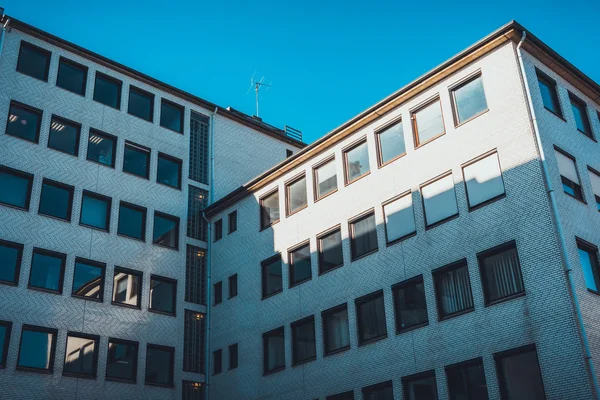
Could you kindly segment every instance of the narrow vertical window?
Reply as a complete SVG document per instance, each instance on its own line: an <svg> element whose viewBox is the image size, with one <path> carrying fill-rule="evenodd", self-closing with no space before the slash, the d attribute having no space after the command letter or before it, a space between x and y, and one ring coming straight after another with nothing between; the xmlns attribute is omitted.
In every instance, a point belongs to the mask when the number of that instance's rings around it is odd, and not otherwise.
<svg viewBox="0 0 600 400"><path fill-rule="evenodd" d="M204 373L204 356L205 352L204 345L204 335L205 327L203 314L189 310L185 310L184 323L184 340L183 351L184 355L183 364L183 370L187 372L198 373Z"/></svg>
<svg viewBox="0 0 600 400"><path fill-rule="evenodd" d="M141 177L145 179L149 179L150 163L150 157L151 151L149 148L130 142L126 142L124 149L123 172L124 172Z"/></svg>
<svg viewBox="0 0 600 400"><path fill-rule="evenodd" d="M185 301L197 304L205 305L206 301L205 296L205 250L188 244L186 247L186 273L185 296Z"/></svg>
<svg viewBox="0 0 600 400"><path fill-rule="evenodd" d="M0 165L0 187L4 189L0 193L0 203L8 206L17 208L28 211L30 203L32 185L34 176L30 174Z"/></svg>
<svg viewBox="0 0 600 400"><path fill-rule="evenodd" d="M480 358L451 366L446 367L446 372L449 396L450 400L488 400L487 387L482 359Z"/></svg>
<svg viewBox="0 0 600 400"><path fill-rule="evenodd" d="M63 373L63 375L68 376L91 378L96 378L97 365L98 359L99 336L90 335L72 332L69 332L67 337Z"/></svg>
<svg viewBox="0 0 600 400"><path fill-rule="evenodd" d="M187 232L187 236L199 240L206 241L207 224L202 214L207 204L208 192L202 189L189 185L188 188L188 203Z"/></svg>
<svg viewBox="0 0 600 400"><path fill-rule="evenodd" d="M160 246L171 248L177 250L179 249L179 218L156 211L155 210L153 232L153 243Z"/></svg>
<svg viewBox="0 0 600 400"><path fill-rule="evenodd" d="M283 370L285 367L285 351L284 330L284 326L270 331L263 334L263 371L265 375Z"/></svg>
<svg viewBox="0 0 600 400"><path fill-rule="evenodd" d="M162 346L151 344L147 344L146 359L145 384L152 385L170 387L174 387L174 361L175 349L174 347Z"/></svg>
<svg viewBox="0 0 600 400"><path fill-rule="evenodd" d="M64 254L36 248L33 252L32 262L29 279L29 288L36 289L58 294L62 293L65 266L66 262L66 255Z"/></svg>
<svg viewBox="0 0 600 400"><path fill-rule="evenodd" d="M183 133L183 128L184 108L181 106L165 99L161 99L161 109L160 124L161 126L179 133Z"/></svg>
<svg viewBox="0 0 600 400"><path fill-rule="evenodd" d="M112 200L108 197L97 194L92 192L84 191L82 197L82 202L80 220L80 225L102 230L108 232L110 228L110 224L111 204Z"/></svg>
<svg viewBox="0 0 600 400"><path fill-rule="evenodd" d="M481 73L456 86L451 89L451 94L453 105L456 125L466 122L484 113L488 108L484 91L483 83Z"/></svg>
<svg viewBox="0 0 600 400"><path fill-rule="evenodd" d="M423 279L422 275L416 277L397 284L392 287L393 291L396 326L396 332L400 333L408 330L427 325L428 323L428 317Z"/></svg>
<svg viewBox="0 0 600 400"><path fill-rule="evenodd" d="M525 289L523 283L519 258L517 252L516 243L513 241L478 254L478 259L482 278L486 304L490 304L499 300L523 294Z"/></svg>
<svg viewBox="0 0 600 400"><path fill-rule="evenodd" d="M546 397L535 345L531 345L499 353L494 355L499 378L501 398L505 399L531 399L542 400Z"/></svg>
<svg viewBox="0 0 600 400"><path fill-rule="evenodd" d="M108 343L108 350L106 370L106 379L110 380L130 382L136 382L137 376L138 350L138 342L132 341L109 338Z"/></svg>
<svg viewBox="0 0 600 400"><path fill-rule="evenodd" d="M437 385L434 369L432 370L401 378L405 400L438 400Z"/></svg>
<svg viewBox="0 0 600 400"><path fill-rule="evenodd" d="M316 360L316 346L314 316L311 316L295 322L291 323L292 345L292 353L293 365L297 365L311 361Z"/></svg>
<svg viewBox="0 0 600 400"><path fill-rule="evenodd" d="M431 181L422 185L421 190L425 215L426 227L432 227L442 223L458 215L458 209L453 178L451 172L449 172L439 177L435 178Z"/></svg>
<svg viewBox="0 0 600 400"><path fill-rule="evenodd" d="M316 201L327 196L337 191L337 173L335 159L332 158L313 168L313 175L315 195L315 199Z"/></svg>
<svg viewBox="0 0 600 400"><path fill-rule="evenodd" d="M392 380L388 381L362 388L362 394L364 400L394 400L393 385Z"/></svg>
<svg viewBox="0 0 600 400"><path fill-rule="evenodd" d="M59 63L56 86L64 89L73 93L85 96L88 68L85 66L60 56Z"/></svg>
<svg viewBox="0 0 600 400"><path fill-rule="evenodd" d="M79 149L81 126L80 124L56 116L52 116L49 136L48 141L48 147L64 153L76 156L78 155Z"/></svg>
<svg viewBox="0 0 600 400"><path fill-rule="evenodd" d="M213 375L221 374L222 370L222 349L218 349L218 350L213 351Z"/></svg>
<svg viewBox="0 0 600 400"><path fill-rule="evenodd" d="M497 153L493 153L480 157L466 164L462 167L464 181L465 183L468 203L470 210L498 199L505 195L505 189Z"/></svg>
<svg viewBox="0 0 600 400"><path fill-rule="evenodd" d="M114 169L115 163L115 159L117 138L111 135L92 129L90 129L88 143L87 156L87 160L108 166Z"/></svg>
<svg viewBox="0 0 600 400"><path fill-rule="evenodd" d="M236 231L237 229L237 211L234 211L228 214L228 234L230 234Z"/></svg>
<svg viewBox="0 0 600 400"><path fill-rule="evenodd" d="M135 116L150 122L153 122L154 95L141 89L130 86L129 97L128 109L128 113Z"/></svg>
<svg viewBox="0 0 600 400"><path fill-rule="evenodd" d="M141 300L142 278L142 272L123 268L115 267L113 281L113 287L112 304L135 308L140 308Z"/></svg>
<svg viewBox="0 0 600 400"><path fill-rule="evenodd" d="M201 183L208 184L208 174L209 142L209 118L203 115L191 111L190 122L190 135L189 158L189 178Z"/></svg>
<svg viewBox="0 0 600 400"><path fill-rule="evenodd" d="M581 266L583 270L584 278L587 286L591 291L600 292L600 265L598 257L598 251L597 247L581 239L577 238L578 253Z"/></svg>
<svg viewBox="0 0 600 400"><path fill-rule="evenodd" d="M325 356L337 353L350 348L349 331L349 326L347 304L343 304L322 312L323 339L324 341L324 354Z"/></svg>
<svg viewBox="0 0 600 400"><path fill-rule="evenodd" d="M381 167L397 159L406 154L406 148L403 129L402 120L398 119L375 132L378 154L378 165Z"/></svg>
<svg viewBox="0 0 600 400"><path fill-rule="evenodd" d="M184 380L182 382L182 400L205 400L205 391L203 383Z"/></svg>
<svg viewBox="0 0 600 400"><path fill-rule="evenodd" d="M182 162L181 160L167 155L159 152L158 159L157 178L157 182L165 185L173 187L179 189L181 188L181 178Z"/></svg>
<svg viewBox="0 0 600 400"><path fill-rule="evenodd" d="M177 283L175 279L151 275L150 284L149 306L148 310L169 315L176 316L176 305Z"/></svg>
<svg viewBox="0 0 600 400"><path fill-rule="evenodd" d="M307 207L307 195L306 178L304 174L299 178L295 179L285 185L286 193L286 208L288 216Z"/></svg>
<svg viewBox="0 0 600 400"><path fill-rule="evenodd" d="M412 192L407 192L394 198L383 204L383 208L385 223L385 231L387 244L395 243L414 234L416 231L416 226L413 207L412 196Z"/></svg>
<svg viewBox="0 0 600 400"><path fill-rule="evenodd" d="M212 304L216 305L220 304L222 301L222 282L220 281L218 282L217 282L213 285L214 297L214 303Z"/></svg>
<svg viewBox="0 0 600 400"><path fill-rule="evenodd" d="M579 178L575 158L559 149L555 147L555 153L561 178L563 189L565 193L581 201L584 201L583 192Z"/></svg>
<svg viewBox="0 0 600 400"><path fill-rule="evenodd" d="M76 258L75 263L72 290L72 296L74 297L101 302L103 301L104 289L104 280L106 265L102 263L97 262L80 258Z"/></svg>
<svg viewBox="0 0 600 400"><path fill-rule="evenodd" d="M0 369L6 368L7 360L7 356L10 343L11 332L12 328L12 322L0 320Z"/></svg>
<svg viewBox="0 0 600 400"><path fill-rule="evenodd" d="M588 166L588 170L593 191L595 199L597 210L600 211L600 172L599 172L595 170Z"/></svg>
<svg viewBox="0 0 600 400"><path fill-rule="evenodd" d="M43 179L42 188L38 212L38 214L48 216L67 221L71 220L72 207L74 187L46 179Z"/></svg>
<svg viewBox="0 0 600 400"><path fill-rule="evenodd" d="M411 117L413 125L413 131L416 148L417 147L421 146L445 134L445 128L442 115L441 103L439 98L436 98L419 108L411 112Z"/></svg>
<svg viewBox="0 0 600 400"><path fill-rule="evenodd" d="M289 286L291 287L310 280L312 276L311 269L311 258L310 247L308 243L289 251L288 255L289 261Z"/></svg>
<svg viewBox="0 0 600 400"><path fill-rule="evenodd" d="M340 227L325 233L317 238L318 251L319 257L319 274L322 274L343 265L344 262L343 257L343 253L341 232Z"/></svg>
<svg viewBox="0 0 600 400"><path fill-rule="evenodd" d="M352 259L355 260L361 257L372 253L378 250L376 226L374 212L369 212L369 213L349 222L349 228L351 240L351 247Z"/></svg>
<svg viewBox="0 0 600 400"><path fill-rule="evenodd" d="M274 191L264 196L260 200L260 211L261 229L264 229L280 221L279 202L279 196L278 189L275 189Z"/></svg>
<svg viewBox="0 0 600 400"><path fill-rule="evenodd" d="M369 174L370 170L368 150L366 138L364 139L345 150L343 150L343 154L345 177L345 183L347 185Z"/></svg>
<svg viewBox="0 0 600 400"><path fill-rule="evenodd" d="M462 260L441 268L433 272L438 312L438 316L440 320L465 312L472 310L474 308L468 268L466 260Z"/></svg>
<svg viewBox="0 0 600 400"><path fill-rule="evenodd" d="M236 342L235 344L229 345L228 349L229 359L229 371L238 367L238 345Z"/></svg>
<svg viewBox="0 0 600 400"><path fill-rule="evenodd" d="M366 344L379 339L387 337L387 332L385 310L384 304L383 291L379 291L360 298L356 300L356 306L358 330L358 339L360 345Z"/></svg>
<svg viewBox="0 0 600 400"><path fill-rule="evenodd" d="M562 118L562 112L558 95L556 82L548 76L540 71L536 69L537 77L543 104L545 108L558 116Z"/></svg>
<svg viewBox="0 0 600 400"><path fill-rule="evenodd" d="M214 223L214 242L215 242L221 239L223 234L222 223L223 222L221 218Z"/></svg>
<svg viewBox="0 0 600 400"><path fill-rule="evenodd" d="M23 251L23 244L20 244L4 240L0 240L0 283L11 285L18 285L20 269L21 267Z"/></svg>
<svg viewBox="0 0 600 400"><path fill-rule="evenodd" d="M121 201L119 209L118 228L118 234L131 238L145 241L146 225L146 216L147 210L145 208Z"/></svg>
<svg viewBox="0 0 600 400"><path fill-rule="evenodd" d="M572 109L573 114L576 124L577 128L580 132L593 139L593 135L587 110L587 106L585 102L577 97L571 93L569 93L569 97Z"/></svg>
<svg viewBox="0 0 600 400"><path fill-rule="evenodd" d="M283 287L282 280L282 268L281 257L279 254L266 260L261 263L262 275L262 298L264 299L273 295L281 292Z"/></svg>
<svg viewBox="0 0 600 400"><path fill-rule="evenodd" d="M19 72L41 80L47 82L51 56L51 52L24 41L21 41L20 49L16 69Z"/></svg>
<svg viewBox="0 0 600 400"><path fill-rule="evenodd" d="M57 330L48 328L28 325L23 325L21 333L21 337L17 363L17 370L37 372L38 371L52 373L53 371L56 347Z"/></svg>
<svg viewBox="0 0 600 400"><path fill-rule="evenodd" d="M38 144L42 117L42 110L37 109L11 100L9 111L7 124L5 133L8 135L36 143Z"/></svg>
<svg viewBox="0 0 600 400"><path fill-rule="evenodd" d="M95 101L113 108L120 110L121 106L121 99L122 81L96 71L93 99Z"/></svg>
<svg viewBox="0 0 600 400"><path fill-rule="evenodd" d="M228 278L229 297L230 299L237 296L238 294L238 276L239 275L235 274Z"/></svg>

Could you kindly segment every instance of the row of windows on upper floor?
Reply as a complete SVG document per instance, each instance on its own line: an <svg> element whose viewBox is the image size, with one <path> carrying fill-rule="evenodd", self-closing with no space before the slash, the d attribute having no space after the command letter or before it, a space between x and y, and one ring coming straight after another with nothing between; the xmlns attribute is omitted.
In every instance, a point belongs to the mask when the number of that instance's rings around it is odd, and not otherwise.
<svg viewBox="0 0 600 400"><path fill-rule="evenodd" d="M43 111L15 101L11 100L6 130L6 134L38 144L43 115ZM47 147L77 157L79 153L81 130L81 124L52 114ZM106 166L114 168L117 150L117 137L90 127L87 144L87 160ZM123 172L146 179L150 179L151 149L133 142L125 141L123 153ZM159 152L157 165L156 182L175 188L181 189L182 160L166 154Z"/></svg>
<svg viewBox="0 0 600 400"><path fill-rule="evenodd" d="M558 168L561 176L561 180L564 192L569 195L584 203L587 203L585 199L584 191L582 187L579 171L575 157L555 146L555 156L557 160ZM587 166L588 174L595 200L597 210L600 211L600 172L590 166Z"/></svg>
<svg viewBox="0 0 600 400"><path fill-rule="evenodd" d="M20 49L16 69L20 73L48 82L49 69L52 53L46 50L25 41L21 41ZM81 64L60 56L56 81L56 86L85 97L88 74L88 67ZM93 96L93 100L100 103L119 110L121 109L121 95L123 82L106 74L96 71ZM153 123L154 121L154 94L130 85L129 90L127 113ZM184 123L184 107L166 99L161 98L160 125L178 133L183 133Z"/></svg>
<svg viewBox="0 0 600 400"><path fill-rule="evenodd" d="M43 178L38 210L38 214L69 222L71 222L75 187ZM0 204L23 210L29 211L34 175L0 165ZM82 194L79 224L93 229L110 232L112 198L83 189ZM122 201L120 200L117 233L122 236L146 242L146 219L147 209L141 206ZM155 210L153 228L153 244L177 250L179 249L179 218Z"/></svg>

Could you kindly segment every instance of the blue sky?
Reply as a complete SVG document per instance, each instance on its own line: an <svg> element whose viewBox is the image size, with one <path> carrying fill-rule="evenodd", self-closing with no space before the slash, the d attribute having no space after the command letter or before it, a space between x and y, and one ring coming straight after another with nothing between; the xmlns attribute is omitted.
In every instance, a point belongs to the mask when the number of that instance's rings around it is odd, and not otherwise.
<svg viewBox="0 0 600 400"><path fill-rule="evenodd" d="M212 1L105 0L101 2L74 0L5 0L0 3L7 14L222 106L230 106L250 114L255 113L254 94L247 93L250 78L254 72L274 83L261 97L261 118L279 127L287 124L302 131L306 142L311 142L512 19L518 21L594 80L600 83L600 60L598 24L600 0L584 0L568 3L551 0L488 2L419 1L415 2L389 1L264 1L242 2L236 0Z"/></svg>

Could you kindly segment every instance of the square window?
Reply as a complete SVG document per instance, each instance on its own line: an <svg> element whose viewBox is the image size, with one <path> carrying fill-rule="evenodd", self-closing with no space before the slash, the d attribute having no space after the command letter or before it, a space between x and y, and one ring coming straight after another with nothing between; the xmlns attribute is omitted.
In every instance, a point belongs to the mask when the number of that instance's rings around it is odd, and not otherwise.
<svg viewBox="0 0 600 400"><path fill-rule="evenodd" d="M155 211L153 231L153 243L162 246L178 250L179 248L179 218L166 214Z"/></svg>
<svg viewBox="0 0 600 400"><path fill-rule="evenodd" d="M77 123L52 115L51 124L48 142L48 147L77 157L79 148L81 125Z"/></svg>
<svg viewBox="0 0 600 400"><path fill-rule="evenodd" d="M455 124L460 124L468 121L480 115L488 110L481 74L480 73L475 76L470 78L466 81L451 89L451 96L453 103L455 118Z"/></svg>
<svg viewBox="0 0 600 400"><path fill-rule="evenodd" d="M260 200L260 207L261 229L264 229L280 221L279 204L279 196L278 191L276 188L274 191L264 196Z"/></svg>
<svg viewBox="0 0 600 400"><path fill-rule="evenodd" d="M562 112L558 95L556 82L545 74L540 71L536 69L537 77L543 104L545 108L558 116L562 118Z"/></svg>
<svg viewBox="0 0 600 400"><path fill-rule="evenodd" d="M150 160L151 149L150 149L131 142L125 142L124 153L123 172L129 173L149 180Z"/></svg>
<svg viewBox="0 0 600 400"><path fill-rule="evenodd" d="M369 386L362 389L363 400L394 400L393 385L392 380L388 381Z"/></svg>
<svg viewBox="0 0 600 400"><path fill-rule="evenodd" d="M264 299L281 292L283 287L282 282L282 267L281 256L278 254L266 260L261 263L262 275L262 298Z"/></svg>
<svg viewBox="0 0 600 400"><path fill-rule="evenodd" d="M6 134L36 143L38 143L42 117L42 110L37 109L11 100L6 130Z"/></svg>
<svg viewBox="0 0 600 400"><path fill-rule="evenodd" d="M115 164L117 138L111 135L92 129L90 129L88 143L87 156L87 160L108 166L114 168Z"/></svg>
<svg viewBox="0 0 600 400"><path fill-rule="evenodd" d="M559 149L555 147L555 153L561 178L563 189L565 193L581 201L584 201L583 192L580 182L575 158Z"/></svg>
<svg viewBox="0 0 600 400"><path fill-rule="evenodd" d="M176 312L176 303L177 281L173 279L151 275L150 285L149 310L157 312L175 316Z"/></svg>
<svg viewBox="0 0 600 400"><path fill-rule="evenodd" d="M222 282L220 281L218 282L217 282L213 285L214 295L214 304L212 305L217 305L221 303L222 301Z"/></svg>
<svg viewBox="0 0 600 400"><path fill-rule="evenodd" d="M402 121L399 118L376 131L375 134L378 152L378 165L381 167L397 159L406 154L406 148L403 129Z"/></svg>
<svg viewBox="0 0 600 400"><path fill-rule="evenodd" d="M229 349L229 371L238 367L238 345L237 343L229 346L228 351Z"/></svg>
<svg viewBox="0 0 600 400"><path fill-rule="evenodd" d="M385 224L386 242L389 244L395 243L416 233L416 226L413 207L412 196L412 192L407 192L390 200L383 204L383 209Z"/></svg>
<svg viewBox="0 0 600 400"><path fill-rule="evenodd" d="M163 99L161 101L161 109L160 124L161 126L179 133L183 133L183 128L184 108L181 106L167 100Z"/></svg>
<svg viewBox="0 0 600 400"><path fill-rule="evenodd" d="M316 359L316 346L315 329L314 316L311 316L295 322L291 323L292 345L292 358L294 366L307 362L312 361Z"/></svg>
<svg viewBox="0 0 600 400"><path fill-rule="evenodd" d="M230 299L237 296L238 294L238 276L239 275L235 274L231 276L230 276L228 280L229 280L229 297Z"/></svg>
<svg viewBox="0 0 600 400"><path fill-rule="evenodd" d="M146 216L147 210L145 208L121 201L119 209L118 230L118 234L128 237L145 241L146 223Z"/></svg>
<svg viewBox="0 0 600 400"><path fill-rule="evenodd" d="M324 346L324 354L325 356L337 353L350 348L349 328L347 304L343 304L322 312L322 319Z"/></svg>
<svg viewBox="0 0 600 400"><path fill-rule="evenodd" d="M0 193L0 204L2 204L22 209L28 211L30 201L33 179L33 175L9 168L0 165L0 185L3 189Z"/></svg>
<svg viewBox="0 0 600 400"><path fill-rule="evenodd" d="M492 303L502 299L507 298L521 294L525 291L521 274L521 269L515 241L513 241L478 254L478 258L485 296L486 304Z"/></svg>
<svg viewBox="0 0 600 400"><path fill-rule="evenodd" d="M443 120L441 103L439 98L436 98L423 106L411 112L411 117L413 124L415 146L418 147L430 142L439 137L445 134L445 128Z"/></svg>
<svg viewBox="0 0 600 400"><path fill-rule="evenodd" d="M588 170L591 183L595 199L597 210L600 211L600 172L599 172L595 170L588 166Z"/></svg>
<svg viewBox="0 0 600 400"><path fill-rule="evenodd" d="M222 370L222 349L218 349L213 352L213 375L221 374Z"/></svg>
<svg viewBox="0 0 600 400"><path fill-rule="evenodd" d="M106 380L112 380L130 382L136 382L137 374L138 352L138 342L109 338L108 343L108 349L106 371Z"/></svg>
<svg viewBox="0 0 600 400"><path fill-rule="evenodd" d="M222 223L222 219L218 219L214 224L214 242L215 242L221 239L223 234Z"/></svg>
<svg viewBox="0 0 600 400"><path fill-rule="evenodd" d="M80 220L80 225L81 225L109 232L110 225L111 203L111 198L87 191L83 190Z"/></svg>
<svg viewBox="0 0 600 400"><path fill-rule="evenodd" d="M352 260L354 260L377 251L378 247L376 226L374 212L369 212L369 213L349 222L349 228L351 240L351 248Z"/></svg>
<svg viewBox="0 0 600 400"><path fill-rule="evenodd" d="M394 303L396 326L396 332L399 333L419 327L424 326L428 324L428 316L423 279L422 274L416 277L397 284L392 287L394 299Z"/></svg>
<svg viewBox="0 0 600 400"><path fill-rule="evenodd" d="M56 86L85 97L88 68L80 64L60 56Z"/></svg>
<svg viewBox="0 0 600 400"><path fill-rule="evenodd" d="M576 238L579 258L581 266L582 267L585 281L588 288L596 292L600 292L600 264L598 258L598 251L597 247L581 239Z"/></svg>
<svg viewBox="0 0 600 400"><path fill-rule="evenodd" d="M113 287L112 304L126 306L134 308L140 308L141 300L142 278L142 272L123 268L115 267L113 281Z"/></svg>
<svg viewBox="0 0 600 400"><path fill-rule="evenodd" d="M310 280L312 276L311 271L311 255L309 242L288 252L289 260L289 286L292 287L306 281Z"/></svg>
<svg viewBox="0 0 600 400"><path fill-rule="evenodd" d="M0 370L6 367L8 353L10 341L12 326L12 322L0 320Z"/></svg>
<svg viewBox="0 0 600 400"><path fill-rule="evenodd" d="M74 187L46 179L45 178L43 181L39 206L38 212L40 215L44 215L68 221L71 221L72 206Z"/></svg>
<svg viewBox="0 0 600 400"><path fill-rule="evenodd" d="M175 348L171 347L148 344L147 346L146 359L145 384L150 385L154 385L170 387L174 387L174 381L173 377L174 373L174 358Z"/></svg>
<svg viewBox="0 0 600 400"><path fill-rule="evenodd" d="M439 177L435 178L431 181L422 185L421 190L425 215L426 227L429 228L442 223L458 215L458 209L453 178L451 172Z"/></svg>
<svg viewBox="0 0 600 400"><path fill-rule="evenodd" d="M315 202L322 198L337 191L337 173L335 159L332 158L313 168L314 181L315 187Z"/></svg>
<svg viewBox="0 0 600 400"><path fill-rule="evenodd" d="M81 258L77 258L75 261L74 273L72 289L72 296L75 297L101 302L103 301L104 287L104 281L106 265L102 263L97 262Z"/></svg>
<svg viewBox="0 0 600 400"><path fill-rule="evenodd" d="M402 383L405 400L438 400L437 386L435 374L434 370L433 370L405 377L402 378Z"/></svg>
<svg viewBox="0 0 600 400"><path fill-rule="evenodd" d="M441 268L433 272L433 276L437 303L438 317L440 320L472 310L474 308L468 268L466 260L462 260Z"/></svg>
<svg viewBox="0 0 600 400"><path fill-rule="evenodd" d="M359 345L366 344L379 339L387 337L387 332L383 292L382 290L362 297L356 300L357 324Z"/></svg>
<svg viewBox="0 0 600 400"><path fill-rule="evenodd" d="M487 387L482 359L478 359L472 360L455 365L446 367L446 372L449 396L449 400L461 400L466 399L488 400Z"/></svg>
<svg viewBox="0 0 600 400"><path fill-rule="evenodd" d="M276 372L285 369L285 350L284 331L284 327L278 328L263 334L263 370L265 375L267 374Z"/></svg>
<svg viewBox="0 0 600 400"><path fill-rule="evenodd" d="M181 177L182 161L180 160L162 153L159 153L158 158L157 181L159 183L179 189L181 188Z"/></svg>
<svg viewBox="0 0 600 400"><path fill-rule="evenodd" d="M121 81L96 71L93 100L100 103L119 110L121 106L121 95L122 83Z"/></svg>
<svg viewBox="0 0 600 400"><path fill-rule="evenodd" d="M577 128L580 132L593 139L591 127L587 111L587 107L585 102L577 97L571 93L569 93L569 97L573 113Z"/></svg>
<svg viewBox="0 0 600 400"><path fill-rule="evenodd" d="M322 274L343 265L344 261L343 258L343 253L341 232L340 227L328 232L317 238L317 242L319 257L319 274Z"/></svg>
<svg viewBox="0 0 600 400"><path fill-rule="evenodd" d="M67 338L64 364L63 371L63 375L70 376L96 378L97 364L98 360L99 336L90 335L78 333L69 332Z"/></svg>
<svg viewBox="0 0 600 400"><path fill-rule="evenodd" d="M237 229L237 211L234 211L228 214L228 234L230 234L236 231Z"/></svg>
<svg viewBox="0 0 600 400"><path fill-rule="evenodd" d="M23 246L24 245L4 240L0 240L0 283L12 285L18 285L20 269L22 260L23 250Z"/></svg>
<svg viewBox="0 0 600 400"><path fill-rule="evenodd" d="M29 281L29 289L40 289L44 291L61 294L62 290L66 258L65 254L35 248L33 252Z"/></svg>
<svg viewBox="0 0 600 400"><path fill-rule="evenodd" d="M16 71L47 82L48 78L49 67L51 56L51 52L29 43L22 41L21 42L19 54Z"/></svg>
<svg viewBox="0 0 600 400"><path fill-rule="evenodd" d="M285 185L286 193L286 208L288 216L307 207L307 197L306 178L304 174L299 178L295 179Z"/></svg>
<svg viewBox="0 0 600 400"><path fill-rule="evenodd" d="M153 122L154 95L150 93L140 89L130 86L129 97L128 109L128 113L135 116L150 122Z"/></svg>
<svg viewBox="0 0 600 400"><path fill-rule="evenodd" d="M354 400L354 392L352 391L348 391L346 392L345 392L333 395L326 396L326 400Z"/></svg>
<svg viewBox="0 0 600 400"><path fill-rule="evenodd" d="M505 189L497 152L492 153L481 157L464 165L462 169L464 182L465 182L467 198L470 210L498 199L504 197L505 193Z"/></svg>
<svg viewBox="0 0 600 400"><path fill-rule="evenodd" d="M345 174L345 183L347 185L369 174L370 170L368 150L366 138L358 143L343 151L344 166Z"/></svg>
<svg viewBox="0 0 600 400"><path fill-rule="evenodd" d="M545 399L546 397L539 364L535 345L531 345L499 353L494 355L500 386L500 391L502 399Z"/></svg>
<svg viewBox="0 0 600 400"><path fill-rule="evenodd" d="M53 372L56 344L57 330L48 328L28 325L23 325L21 336L19 352L17 363L17 370L33 372L40 372L51 373Z"/></svg>

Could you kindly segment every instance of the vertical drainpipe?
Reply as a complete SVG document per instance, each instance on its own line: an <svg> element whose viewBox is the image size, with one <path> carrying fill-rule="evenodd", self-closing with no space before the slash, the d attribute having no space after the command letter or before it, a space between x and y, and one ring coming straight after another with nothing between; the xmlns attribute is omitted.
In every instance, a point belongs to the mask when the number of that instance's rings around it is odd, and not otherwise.
<svg viewBox="0 0 600 400"><path fill-rule="evenodd" d="M516 49L518 56L519 63L522 80L525 88L529 111L530 121L533 127L534 131L544 178L558 237L560 250L567 279L569 285L571 298L576 316L578 327L584 350L584 356L592 382L595 393L595 399L600 400L600 391L587 336L574 281L572 274L572 266L568 255L566 242L559 214L559 210L557 204L555 194L548 170L545 154L542 145L539 129L525 70L521 49L522 45L526 39L526 31L523 31L521 39Z"/></svg>

